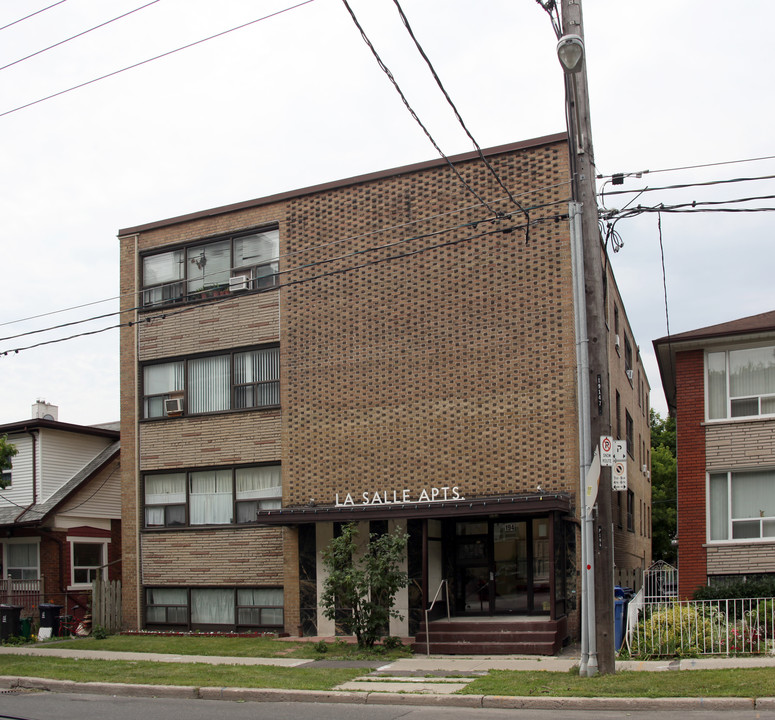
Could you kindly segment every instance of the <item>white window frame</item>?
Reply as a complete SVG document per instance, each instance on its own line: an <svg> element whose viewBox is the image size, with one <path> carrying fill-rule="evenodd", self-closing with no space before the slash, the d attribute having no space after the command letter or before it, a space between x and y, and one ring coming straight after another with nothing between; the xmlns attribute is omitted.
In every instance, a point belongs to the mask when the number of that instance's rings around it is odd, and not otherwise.
<svg viewBox="0 0 775 720"><path fill-rule="evenodd" d="M2 575L3 579L9 579L8 572L9 569L7 548L11 545L22 544L30 544L36 546L36 562L37 564L35 568L36 574L36 578L22 578L26 580L40 580L41 575L40 568L40 537L23 537L21 538L10 538L2 540ZM21 569L32 569L32 566L27 566Z"/></svg>
<svg viewBox="0 0 775 720"><path fill-rule="evenodd" d="M85 583L79 583L75 581L75 575L76 569L95 569L94 566L75 566L75 544L80 544L101 545L102 564L97 569L102 580L107 579L107 569L108 547L111 541L109 538L81 537L68 537L67 540L70 546L70 583L67 589L80 589L91 588L91 582Z"/></svg>
<svg viewBox="0 0 775 720"><path fill-rule="evenodd" d="M716 348L706 350L704 354L704 380L705 420L710 423L733 422L754 418L770 418L775 417L775 412L761 412L762 400L767 399L775 404L775 393L766 393L754 395L738 396L732 397L730 389L730 353L740 351L770 349L775 350L775 345L768 343L766 344L736 347ZM711 418L710 411L709 356L723 353L725 358L725 413L723 417ZM759 413L751 415L732 416L732 400L750 399L758 399Z"/></svg>
<svg viewBox="0 0 775 720"><path fill-rule="evenodd" d="M738 545L775 543L775 535L763 536L763 522L775 523L775 515L732 519L732 476L735 474L773 471L773 468L760 468L758 469L732 470L727 471L721 470L706 473L706 543L713 545L724 545L733 544ZM727 479L727 537L723 539L712 539L711 514L711 475L726 475ZM751 522L756 520L760 521L760 536L751 538L734 538L734 521L741 522Z"/></svg>

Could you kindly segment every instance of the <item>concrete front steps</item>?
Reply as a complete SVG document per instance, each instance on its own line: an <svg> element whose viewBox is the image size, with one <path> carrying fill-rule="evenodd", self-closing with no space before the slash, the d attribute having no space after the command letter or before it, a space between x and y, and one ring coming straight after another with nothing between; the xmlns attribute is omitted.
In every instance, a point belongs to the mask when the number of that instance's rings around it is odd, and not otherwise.
<svg viewBox="0 0 775 720"><path fill-rule="evenodd" d="M552 620L546 617L494 617L469 620L464 619L438 620L430 623L429 639L424 627L417 633L413 646L414 653L425 654L429 649L430 654L465 655L504 655L509 654L532 655L556 655L567 637L567 618ZM431 644L428 649L427 639Z"/></svg>

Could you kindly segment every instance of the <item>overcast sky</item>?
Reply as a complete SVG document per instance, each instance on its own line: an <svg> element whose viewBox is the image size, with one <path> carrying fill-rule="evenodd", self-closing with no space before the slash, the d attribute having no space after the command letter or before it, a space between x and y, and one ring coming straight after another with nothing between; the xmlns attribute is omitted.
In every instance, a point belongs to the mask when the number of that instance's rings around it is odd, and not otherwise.
<svg viewBox="0 0 775 720"><path fill-rule="evenodd" d="M341 0L316 0L295 9L17 111L19 107L294 5L292 0L159 0L127 17L0 71L0 226L2 255L0 329L1 338L116 311L119 281L117 232L120 228L438 157L367 49ZM774 156L771 30L775 23L773 0L583 0L596 165L602 175L653 171L607 191L775 175L775 160L727 164L733 161ZM563 82L549 18L535 0L401 0L408 20L477 141L483 148L564 131ZM772 241L775 213L706 213L661 215L670 331L676 333L774 309ZM111 331L0 356L0 423L26 419L38 397L59 405L59 420L90 425L119 419L118 330ZM652 387L652 405L664 415L666 409L651 342L668 333L657 214L644 214L615 225L624 246L611 259ZM447 155L472 149L404 29L392 0L350 0L351 6L416 111ZM0 31L0 67L144 5L148 0L69 0ZM775 195L775 181L760 180L644 193L633 204L651 206ZM86 324L0 341L0 352L115 325L116 316ZM51 4L56 0L2 0L0 28ZM606 208L623 208L635 194L605 197ZM764 199L733 207L775 207L775 200ZM712 167L655 172L715 163Z"/></svg>

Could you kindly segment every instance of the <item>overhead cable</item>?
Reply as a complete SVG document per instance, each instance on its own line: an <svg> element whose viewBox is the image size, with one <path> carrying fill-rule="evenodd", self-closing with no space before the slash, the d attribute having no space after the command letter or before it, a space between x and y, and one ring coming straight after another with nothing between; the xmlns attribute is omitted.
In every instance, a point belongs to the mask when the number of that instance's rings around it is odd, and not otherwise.
<svg viewBox="0 0 775 720"><path fill-rule="evenodd" d="M459 123L471 141L481 160L513 203L526 215L526 245L529 239L528 235L530 222L530 218L527 212L514 197L485 156L480 146L466 125L455 104L448 93L429 58L416 37L398 0L393 0L402 21L418 51L424 60L438 86L454 113Z"/></svg>
<svg viewBox="0 0 775 720"><path fill-rule="evenodd" d="M117 70L52 94L0 113L0 118L8 115L89 85L179 52L242 29L262 21L267 20L316 1L314 0L305 0L291 6L207 37Z"/></svg>
<svg viewBox="0 0 775 720"><path fill-rule="evenodd" d="M48 51L89 33L150 6L161 0L153 0L146 4L81 32L40 50L18 59L0 67L0 71L5 69Z"/></svg>
<svg viewBox="0 0 775 720"><path fill-rule="evenodd" d="M33 17L67 1L65 0L59 0L59 1L41 9L16 20L1 27L0 26L0 31L4 30L23 21Z"/></svg>
<svg viewBox="0 0 775 720"><path fill-rule="evenodd" d="M370 49L378 64L393 85L410 114L420 127L433 146L453 171L460 182L474 197L491 212L495 212L487 202L465 180L455 166L439 146L410 104L397 82L393 74L383 61L355 15L347 0L342 0L353 21L360 33L364 41Z"/></svg>

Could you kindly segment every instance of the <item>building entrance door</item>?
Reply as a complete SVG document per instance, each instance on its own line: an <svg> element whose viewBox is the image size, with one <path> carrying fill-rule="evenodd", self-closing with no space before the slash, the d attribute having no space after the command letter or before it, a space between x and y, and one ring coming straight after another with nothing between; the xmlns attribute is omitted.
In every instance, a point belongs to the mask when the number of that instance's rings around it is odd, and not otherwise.
<svg viewBox="0 0 775 720"><path fill-rule="evenodd" d="M536 518L529 520L495 520L459 521L455 523L454 550L455 581L454 588L456 610L460 614L492 615L497 614L549 612L549 543L547 518Z"/></svg>

